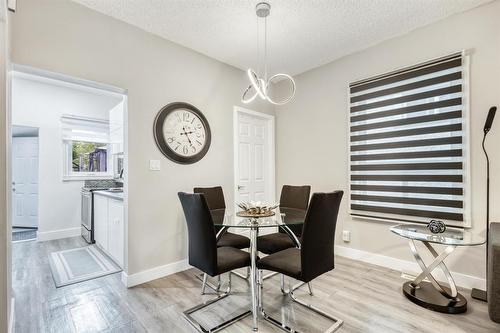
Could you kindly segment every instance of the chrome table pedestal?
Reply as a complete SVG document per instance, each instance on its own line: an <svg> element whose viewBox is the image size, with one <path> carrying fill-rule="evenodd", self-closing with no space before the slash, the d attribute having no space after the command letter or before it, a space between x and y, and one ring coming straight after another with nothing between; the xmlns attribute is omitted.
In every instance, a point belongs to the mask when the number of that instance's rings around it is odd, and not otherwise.
<svg viewBox="0 0 500 333"><path fill-rule="evenodd" d="M459 294L454 280L444 261L447 256L453 252L456 247L455 245L449 245L439 254L429 242L422 242L434 258L431 264L427 266L423 260L416 246L415 242L412 238L409 242L410 248L415 259L422 271L413 281L407 282L403 285L403 293L408 299L417 304L428 309L439 312L453 314L464 313L467 309L467 301L463 295ZM442 286L435 278L432 274L433 270L439 267L442 270L448 282L448 287ZM424 282L425 277L431 282Z"/></svg>
<svg viewBox="0 0 500 333"><path fill-rule="evenodd" d="M425 225L402 224L389 228L392 232L402 237L409 239L409 247L415 259L422 271L414 280L404 283L403 288L403 293L409 300L418 305L437 312L452 314L462 313L467 311L467 301L465 297L458 292L456 284L451 274L444 261L458 246L471 246L484 244L485 240L477 235L468 230L451 229L439 234L434 234L429 231ZM420 241L432 256L433 260L428 266L424 261L417 246L416 241ZM447 283L446 287L436 279L432 272L439 267L443 274ZM433 247L432 243L441 245L445 248L440 253ZM430 282L423 281L426 279Z"/></svg>

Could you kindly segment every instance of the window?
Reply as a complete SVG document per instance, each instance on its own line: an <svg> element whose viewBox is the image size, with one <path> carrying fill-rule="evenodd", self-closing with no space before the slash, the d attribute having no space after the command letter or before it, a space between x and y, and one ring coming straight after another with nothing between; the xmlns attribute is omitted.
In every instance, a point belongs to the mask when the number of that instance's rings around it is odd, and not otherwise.
<svg viewBox="0 0 500 333"><path fill-rule="evenodd" d="M449 56L369 79L350 84L350 145L349 149L350 171L350 213L354 216L408 222L428 222L432 219L439 219L451 225L470 226L469 185L467 170L468 140L466 117L467 113L467 68L468 58L460 52Z"/></svg>
<svg viewBox="0 0 500 333"><path fill-rule="evenodd" d="M109 141L109 122L105 120L90 119L71 116L63 116L61 119L63 148L63 180L80 179L108 178L112 177L111 158L110 154L108 154L110 146Z"/></svg>

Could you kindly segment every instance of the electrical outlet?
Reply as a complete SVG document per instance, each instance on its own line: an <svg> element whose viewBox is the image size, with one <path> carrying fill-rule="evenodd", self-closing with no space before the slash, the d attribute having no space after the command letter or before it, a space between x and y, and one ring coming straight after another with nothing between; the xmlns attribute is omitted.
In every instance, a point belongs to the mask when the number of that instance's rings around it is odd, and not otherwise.
<svg viewBox="0 0 500 333"><path fill-rule="evenodd" d="M342 236L343 241L345 242L349 242L351 237L351 235L350 231L346 230L344 230Z"/></svg>
<svg viewBox="0 0 500 333"><path fill-rule="evenodd" d="M149 169L152 171L160 171L161 167L161 165L160 160L150 160L149 163Z"/></svg>

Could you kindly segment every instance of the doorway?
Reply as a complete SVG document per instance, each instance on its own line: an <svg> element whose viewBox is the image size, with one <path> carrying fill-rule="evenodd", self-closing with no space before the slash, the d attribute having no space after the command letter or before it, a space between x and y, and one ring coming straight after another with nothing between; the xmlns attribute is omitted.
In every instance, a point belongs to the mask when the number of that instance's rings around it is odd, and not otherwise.
<svg viewBox="0 0 500 333"><path fill-rule="evenodd" d="M12 241L23 241L36 239L38 226L38 193L39 147L39 141L38 128L26 126L12 126L12 157L11 161L12 179Z"/></svg>
<svg viewBox="0 0 500 333"><path fill-rule="evenodd" d="M235 202L258 201L272 203L276 201L275 192L275 150L274 139L275 133L274 120L274 116L238 107L234 107L234 194Z"/></svg>

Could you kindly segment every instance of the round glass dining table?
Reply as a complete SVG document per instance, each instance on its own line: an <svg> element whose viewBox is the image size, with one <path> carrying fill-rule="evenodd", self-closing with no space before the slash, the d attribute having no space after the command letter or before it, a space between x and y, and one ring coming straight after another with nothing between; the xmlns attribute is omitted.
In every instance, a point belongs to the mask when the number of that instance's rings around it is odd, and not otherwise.
<svg viewBox="0 0 500 333"><path fill-rule="evenodd" d="M277 227L286 232L293 241L297 247L301 246L300 241L294 233L289 228L290 225L302 225L305 219L306 211L297 209L281 207L275 210L275 215L268 217L240 217L233 213L228 212L226 209L217 209L211 211L212 219L215 226L220 229L217 233L217 241L230 228L242 228L249 230L251 263L250 270L250 278L252 305L252 322L254 331L258 331L258 315L259 293L257 292L258 284L258 274L256 266L257 254L257 238L259 233L259 229Z"/></svg>

